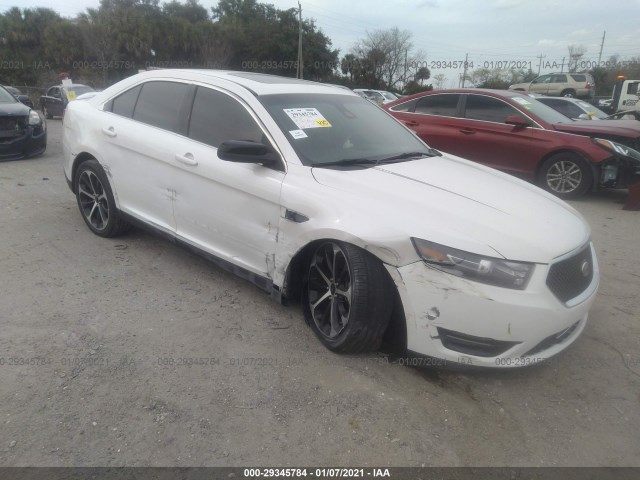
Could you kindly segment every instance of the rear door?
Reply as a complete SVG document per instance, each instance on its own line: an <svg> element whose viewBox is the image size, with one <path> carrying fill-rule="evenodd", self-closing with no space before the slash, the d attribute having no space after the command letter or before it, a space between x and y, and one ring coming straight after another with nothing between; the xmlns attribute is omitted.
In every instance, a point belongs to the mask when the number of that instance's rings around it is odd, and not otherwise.
<svg viewBox="0 0 640 480"><path fill-rule="evenodd" d="M406 126L415 132L421 139L434 148L455 154L462 134L459 129L464 128L464 122L459 117L459 105L462 95L457 93L443 93L441 94L430 94L413 101L398 105L391 110L394 116Z"/></svg>
<svg viewBox="0 0 640 480"><path fill-rule="evenodd" d="M117 97L105 107L112 112L104 116L101 128L104 168L113 181L121 209L169 234L175 234L175 221L173 213L173 204L176 193L173 185L176 169L175 151L184 150L184 143L188 141L183 135L186 130L189 109L194 87L186 83L154 80L134 87Z"/></svg>
<svg viewBox="0 0 640 480"><path fill-rule="evenodd" d="M551 78L548 84L547 94L551 96L560 96L562 92L568 88L568 82L567 75L563 74L556 74L550 76Z"/></svg>

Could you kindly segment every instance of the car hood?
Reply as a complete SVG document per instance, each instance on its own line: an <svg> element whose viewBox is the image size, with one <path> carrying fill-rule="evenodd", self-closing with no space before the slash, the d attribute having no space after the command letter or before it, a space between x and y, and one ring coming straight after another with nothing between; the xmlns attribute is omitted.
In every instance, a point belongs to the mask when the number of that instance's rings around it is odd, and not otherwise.
<svg viewBox="0 0 640 480"><path fill-rule="evenodd" d="M552 259L571 251L587 242L590 236L589 226L577 211L564 202L534 186L503 173L453 156L448 155L362 169L337 170L324 168L312 168L316 182L335 190L327 193L342 205L343 217L339 220L349 225L357 232L359 225L375 225L377 235L381 238L417 237L482 255L539 263L549 263Z"/></svg>
<svg viewBox="0 0 640 480"><path fill-rule="evenodd" d="M608 135L614 135L632 138L636 138L640 137L640 123L636 120L610 120L604 121L582 120L577 120L572 122L553 124L555 130L567 133L573 133L581 135L596 136L599 134Z"/></svg>
<svg viewBox="0 0 640 480"><path fill-rule="evenodd" d="M25 116L29 115L31 108L19 102L14 103L0 103L0 116Z"/></svg>

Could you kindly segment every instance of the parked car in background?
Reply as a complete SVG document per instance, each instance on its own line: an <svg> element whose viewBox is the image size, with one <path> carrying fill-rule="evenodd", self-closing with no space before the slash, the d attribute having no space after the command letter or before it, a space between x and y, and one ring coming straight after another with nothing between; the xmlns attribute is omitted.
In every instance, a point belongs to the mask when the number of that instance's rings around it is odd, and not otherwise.
<svg viewBox="0 0 640 480"><path fill-rule="evenodd" d="M603 120L612 118L607 114L593 105L583 100L573 98L561 97L552 97L537 95L533 97L540 102L550 107L569 118L575 120Z"/></svg>
<svg viewBox="0 0 640 480"><path fill-rule="evenodd" d="M33 104L29 96L24 94L17 88L10 86L4 86L4 87L7 91L13 95L22 103L30 107L30 108L34 108Z"/></svg>
<svg viewBox="0 0 640 480"><path fill-rule="evenodd" d="M50 87L47 91L45 95L40 97L40 108L47 119L51 119L55 116L62 116L67 104L71 101L75 100L78 96L95 91L92 87L80 84L72 84L68 85L59 85Z"/></svg>
<svg viewBox="0 0 640 480"><path fill-rule="evenodd" d="M110 238L124 233L130 224L141 224L206 257L250 281L279 300L300 300L309 326L327 349L347 353L376 350L386 334L396 334L407 350L450 362L498 368L532 365L566 349L583 332L599 281L598 265L587 224L573 208L528 183L474 163L436 152L379 108L345 89L299 80L252 73L199 70L152 70L128 78L86 100L68 104L63 131L64 172L86 226L97 235Z"/></svg>
<svg viewBox="0 0 640 480"><path fill-rule="evenodd" d="M527 83L516 84L509 86L509 90L529 92L552 96L557 96L583 98L593 98L595 94L595 83L593 77L587 73L552 73L539 76L532 81Z"/></svg>
<svg viewBox="0 0 640 480"><path fill-rule="evenodd" d="M388 104L383 107L416 133L422 139L433 147L534 181L543 188L562 198L576 198L597 187L623 187L640 181L640 132L640 128L635 121L626 122L625 126L615 125L610 122L574 121L524 93L502 90L460 89L424 92Z"/></svg>
<svg viewBox="0 0 640 480"><path fill-rule="evenodd" d="M616 126L624 129L628 127L633 129L637 129L638 124L632 120L640 120L640 111L629 111L617 112L610 115L589 103L579 99L560 97L551 97L529 94L541 102L568 117L574 120L607 120L609 127ZM633 146L635 143L630 143L624 139L620 139L621 143Z"/></svg>
<svg viewBox="0 0 640 480"><path fill-rule="evenodd" d="M398 99L398 96L391 92L381 90L365 89L354 89L353 91L359 95L372 100L378 105L382 105Z"/></svg>
<svg viewBox="0 0 640 480"><path fill-rule="evenodd" d="M43 153L46 149L47 139L46 122L37 111L22 103L4 87L0 86L0 161L21 159Z"/></svg>

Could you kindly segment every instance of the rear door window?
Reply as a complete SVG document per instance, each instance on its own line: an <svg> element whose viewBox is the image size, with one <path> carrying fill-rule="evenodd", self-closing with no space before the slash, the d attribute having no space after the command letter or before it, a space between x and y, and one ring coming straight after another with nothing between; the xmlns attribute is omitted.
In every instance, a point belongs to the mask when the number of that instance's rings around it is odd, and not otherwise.
<svg viewBox="0 0 640 480"><path fill-rule="evenodd" d="M184 125L186 117L185 107L190 93L192 91L190 85L181 83L162 81L151 81L144 84L137 100L134 111L133 119L153 126L177 133L184 133Z"/></svg>
<svg viewBox="0 0 640 480"><path fill-rule="evenodd" d="M432 95L428 95L419 99L415 107L415 113L453 117L457 116L460 94L436 94Z"/></svg>
<svg viewBox="0 0 640 480"><path fill-rule="evenodd" d="M518 110L501 100L487 96L479 95L468 95L466 100L465 117L470 119L494 122L504 123L507 117L513 115L523 116Z"/></svg>

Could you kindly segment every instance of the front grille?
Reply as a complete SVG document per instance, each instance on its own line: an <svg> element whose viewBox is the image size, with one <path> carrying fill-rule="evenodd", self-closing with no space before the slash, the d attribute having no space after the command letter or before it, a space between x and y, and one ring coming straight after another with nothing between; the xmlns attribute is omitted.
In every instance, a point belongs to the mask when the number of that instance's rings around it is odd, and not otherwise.
<svg viewBox="0 0 640 480"><path fill-rule="evenodd" d="M520 342L502 341L484 337L477 337L453 331L438 327L437 329L441 342L445 348L466 354L482 357L494 357L505 352Z"/></svg>
<svg viewBox="0 0 640 480"><path fill-rule="evenodd" d="M580 321L576 322L568 328L562 331L549 336L543 340L537 345L532 349L524 354L523 357L531 356L548 349L552 346L558 344L562 342L572 334L579 325Z"/></svg>
<svg viewBox="0 0 640 480"><path fill-rule="evenodd" d="M566 302L576 297L586 290L590 284L593 278L593 261L590 244L587 244L584 248L574 255L551 265L547 278L546 283L549 288L556 297L562 302Z"/></svg>
<svg viewBox="0 0 640 480"><path fill-rule="evenodd" d="M0 143L5 143L10 142L24 134L27 123L27 117L0 117Z"/></svg>
<svg viewBox="0 0 640 480"><path fill-rule="evenodd" d="M24 129L25 123L23 117L0 117L0 131L15 131Z"/></svg>

